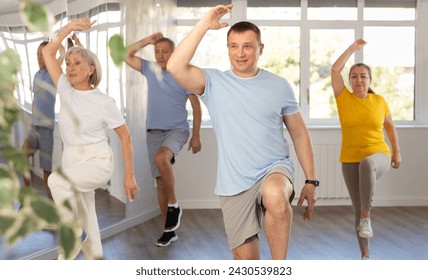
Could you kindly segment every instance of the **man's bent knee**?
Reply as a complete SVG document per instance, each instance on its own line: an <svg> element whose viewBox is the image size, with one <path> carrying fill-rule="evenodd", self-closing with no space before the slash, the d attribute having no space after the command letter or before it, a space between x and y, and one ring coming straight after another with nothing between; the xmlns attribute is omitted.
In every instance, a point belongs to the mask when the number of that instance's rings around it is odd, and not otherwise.
<svg viewBox="0 0 428 280"><path fill-rule="evenodd" d="M259 244L259 240L256 234L246 240L243 244L237 247L232 250L233 256L235 260L256 260L260 259Z"/></svg>
<svg viewBox="0 0 428 280"><path fill-rule="evenodd" d="M154 159L157 166L167 163L171 163L171 159L173 158L173 154L169 149L165 148L161 148L156 154Z"/></svg>
<svg viewBox="0 0 428 280"><path fill-rule="evenodd" d="M271 207L275 208L281 211L281 212L286 211L291 208L291 203L294 198L294 191L293 186L286 176L281 176L284 180L276 181L278 180L267 182L263 189L262 199L263 207L267 209Z"/></svg>

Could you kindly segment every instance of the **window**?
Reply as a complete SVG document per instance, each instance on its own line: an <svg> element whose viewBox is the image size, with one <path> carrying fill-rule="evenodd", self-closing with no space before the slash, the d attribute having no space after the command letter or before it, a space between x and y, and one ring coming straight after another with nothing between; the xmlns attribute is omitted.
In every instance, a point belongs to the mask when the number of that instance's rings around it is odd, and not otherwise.
<svg viewBox="0 0 428 280"><path fill-rule="evenodd" d="M108 52L108 39L115 34L123 34L123 17L122 4L118 3L107 3L96 7L86 12L75 14L67 14L64 12L55 16L54 32L58 30L68 23L69 19L79 17L87 17L98 21L91 32L79 32L78 37L83 46L87 47L93 51L98 57L101 64L103 77L99 86L100 89L113 97L121 111L124 112L124 88L123 84L124 76L124 70L115 66L112 61ZM29 111L31 110L33 96L32 89L32 84L34 75L39 69L37 61L37 49L41 42L48 39L41 32L30 32L25 28L21 26L15 27L0 26L0 49L13 48L19 53L22 64L22 71L17 75L18 85L15 94L21 105ZM59 113L59 102L57 102L54 110Z"/></svg>
<svg viewBox="0 0 428 280"><path fill-rule="evenodd" d="M227 5L231 3L231 0L206 1L183 0L177 0L177 12L178 18L183 19L199 19L205 15L211 7L218 5ZM224 19L228 19L230 15L225 15Z"/></svg>
<svg viewBox="0 0 428 280"><path fill-rule="evenodd" d="M18 84L15 91L15 95L22 107L31 112L33 95L32 91L34 74L39 70L37 59L37 50L41 42L48 39L45 35L40 32L31 32L24 26L14 26L10 27L6 26L2 26L0 29L0 41L1 51L8 47L16 50L20 57L21 63L21 71L16 76ZM65 11L55 16L55 22L53 26L54 32L60 29L68 20Z"/></svg>
<svg viewBox="0 0 428 280"><path fill-rule="evenodd" d="M287 79L294 91L297 101L300 97L300 27L278 26L259 26L262 36L262 41L265 45L263 53L260 57L259 62L259 66Z"/></svg>
<svg viewBox="0 0 428 280"><path fill-rule="evenodd" d="M300 104L302 113L308 124L318 125L329 124L338 124L337 110L331 86L330 69L332 64L343 51L358 38L363 38L369 43L351 58L343 72L345 82L347 82L347 72L353 63L363 61L372 68L373 75L372 88L386 99L393 115L393 120L404 122L415 122L415 76L415 63L417 54L415 50L417 26L416 15L416 0L278 0L249 0L245 1L232 1L234 8L229 18L223 18L233 23L243 20L249 20L258 25L262 33L262 41L265 45L264 54L260 57L259 66L286 78L293 87ZM212 67L225 70L229 67L227 52L224 46L227 29L218 31L208 31L191 62L201 67ZM177 1L177 41L178 43L206 12L208 8L199 7L201 2L206 6L212 7L218 4L213 1L201 1L195 6L195 1ZM209 118L208 112L203 115Z"/></svg>
<svg viewBox="0 0 428 280"><path fill-rule="evenodd" d="M366 0L364 10L364 20L391 20L395 21L414 20L416 19L416 0L396 0L392 1L370 0L368 1Z"/></svg>
<svg viewBox="0 0 428 280"><path fill-rule="evenodd" d="M312 0L308 0L308 19L311 20L357 20L357 0L332 0L326 1Z"/></svg>
<svg viewBox="0 0 428 280"><path fill-rule="evenodd" d="M250 20L298 20L301 18L301 14L300 1L296 0L280 1L282 0L275 1L253 0L247 0L247 18Z"/></svg>
<svg viewBox="0 0 428 280"><path fill-rule="evenodd" d="M338 118L337 109L334 97L332 93L331 84L330 68L334 62L350 43L354 41L354 30L348 29L314 29L310 31L310 69L308 101L309 109L309 119L321 119ZM346 74L354 60L351 58L343 72ZM337 46L343 46L340 48Z"/></svg>
<svg viewBox="0 0 428 280"><path fill-rule="evenodd" d="M373 79L372 84L372 88L375 92L384 96L390 108L394 120L414 120L414 89L415 71L414 67L415 63L415 27L375 27L369 26L364 28L365 37L369 43L364 49L364 61L371 67Z"/></svg>

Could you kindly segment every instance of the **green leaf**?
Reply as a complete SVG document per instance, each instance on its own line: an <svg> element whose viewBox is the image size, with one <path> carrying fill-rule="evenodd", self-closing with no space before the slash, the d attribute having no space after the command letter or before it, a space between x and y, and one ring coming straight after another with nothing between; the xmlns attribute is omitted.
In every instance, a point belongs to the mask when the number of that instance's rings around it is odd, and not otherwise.
<svg viewBox="0 0 428 280"><path fill-rule="evenodd" d="M14 189L14 183L12 178L8 177L0 177L0 208L9 207L13 207Z"/></svg>
<svg viewBox="0 0 428 280"><path fill-rule="evenodd" d="M10 215L0 215L0 235L5 235L6 231L13 225L15 221L15 217L14 217Z"/></svg>
<svg viewBox="0 0 428 280"><path fill-rule="evenodd" d="M10 168L7 168L9 167L3 164L0 164L0 178L5 178L3 177L12 178L12 174Z"/></svg>
<svg viewBox="0 0 428 280"><path fill-rule="evenodd" d="M121 36L117 34L112 36L109 40L108 44L110 51L110 55L114 63L118 66L120 66L126 59L127 55L127 51L122 36Z"/></svg>
<svg viewBox="0 0 428 280"><path fill-rule="evenodd" d="M22 218L18 216L18 219L21 218L19 227L17 227L15 232L10 236L8 242L10 245L15 243L29 234L38 229L38 225L37 220L34 219L34 217L26 215L22 215Z"/></svg>
<svg viewBox="0 0 428 280"><path fill-rule="evenodd" d="M29 197L36 197L41 195L33 188L20 188L19 191L19 201L20 201L22 205L24 201Z"/></svg>
<svg viewBox="0 0 428 280"><path fill-rule="evenodd" d="M2 150L3 157L7 160L12 163L15 170L21 173L25 173L28 169L28 160L24 152L13 147L9 145L8 145L4 147L3 148L3 152Z"/></svg>
<svg viewBox="0 0 428 280"><path fill-rule="evenodd" d="M58 234L60 245L60 246L63 250L65 259L69 259L75 250L78 245L75 233L75 230L71 227L67 225L62 225L59 227Z"/></svg>
<svg viewBox="0 0 428 280"><path fill-rule="evenodd" d="M50 32L53 21L53 17L49 10L46 9L43 5L36 3L31 0L21 0L21 15L28 26L30 30L43 32L46 33Z"/></svg>
<svg viewBox="0 0 428 280"><path fill-rule="evenodd" d="M16 50L15 50L11 48L6 48L5 50L0 53L0 63L2 66L2 70L6 70L10 73L17 73L21 68L21 62L20 57Z"/></svg>
<svg viewBox="0 0 428 280"><path fill-rule="evenodd" d="M50 224L58 224L60 223L60 219L59 215L55 206L52 202L45 199L39 198L39 199L31 201L31 206L33 210L33 213L41 219L45 221Z"/></svg>
<svg viewBox="0 0 428 280"><path fill-rule="evenodd" d="M14 124L18 119L20 115L20 112L19 107L16 106L15 108L4 107L0 109L4 109L2 111L2 118L0 121L0 127L1 131L7 132L11 132L12 128ZM17 100L17 99L13 100L16 104ZM0 85L0 92L2 88Z"/></svg>

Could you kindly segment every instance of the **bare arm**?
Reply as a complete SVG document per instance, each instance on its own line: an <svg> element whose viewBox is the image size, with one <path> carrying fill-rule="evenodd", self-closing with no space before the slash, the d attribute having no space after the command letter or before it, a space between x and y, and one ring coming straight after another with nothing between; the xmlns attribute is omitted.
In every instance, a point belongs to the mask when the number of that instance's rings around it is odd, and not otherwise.
<svg viewBox="0 0 428 280"><path fill-rule="evenodd" d="M136 53L143 48L148 45L151 44L153 45L157 40L163 37L163 33L157 32L136 42L132 44L127 47L127 57L125 61L128 66L139 72L141 71L141 61L140 57L136 56Z"/></svg>
<svg viewBox="0 0 428 280"><path fill-rule="evenodd" d="M314 156L311 138L300 112L292 115L287 115L283 117L284 122L289 132L300 164L304 172L306 179L311 180L316 180L316 177L314 163ZM314 206L316 201L316 195L315 186L306 183L302 191L297 206L302 206L304 200L306 199L308 205L304 214L304 220L311 220Z"/></svg>
<svg viewBox="0 0 428 280"><path fill-rule="evenodd" d="M200 133L201 123L201 118L202 114L201 109L200 102L199 98L196 95L192 94L188 95L189 101L190 100L193 111L193 127L191 140L189 141L189 145L188 150L192 149L192 152L195 153L199 152L201 149Z"/></svg>
<svg viewBox="0 0 428 280"><path fill-rule="evenodd" d="M73 20L68 24L61 29L58 33L42 50L42 51L46 66L54 84L57 86L59 79L63 72L62 73L61 65L58 61L56 57L56 52L60 49L61 43L72 31L79 30L85 30L90 28L96 22L90 22L89 19L83 18L78 18Z"/></svg>
<svg viewBox="0 0 428 280"><path fill-rule="evenodd" d="M134 175L134 171L133 156L131 135L130 134L126 124L118 127L114 129L118 136L120 140L122 145L122 149L125 165L124 187L127 198L132 202L136 194L138 195L140 194L140 190L137 185Z"/></svg>
<svg viewBox="0 0 428 280"><path fill-rule="evenodd" d="M220 5L213 8L200 20L192 30L179 44L171 56L167 65L167 69L183 87L199 95L203 93L205 88L205 75L202 69L190 64L191 59L192 59L199 44L208 30L217 30L228 26L228 23L220 23L220 19L226 14L230 12L233 6L232 4L226 6Z"/></svg>
<svg viewBox="0 0 428 280"><path fill-rule="evenodd" d="M65 57L65 49L63 45L61 44L60 43L59 50L59 58L58 56L57 60L60 65L62 65L63 62Z"/></svg>
<svg viewBox="0 0 428 280"><path fill-rule="evenodd" d="M391 162L391 166L394 168L399 168L401 163L401 154L399 144L398 135L396 130L395 125L392 119L391 114L390 114L385 118L384 127L386 132L389 140L391 144L392 148Z"/></svg>
<svg viewBox="0 0 428 280"><path fill-rule="evenodd" d="M339 96L343 89L345 85L344 82L341 72L343 69L346 63L353 54L358 50L363 47L366 43L363 39L358 39L345 50L342 54L335 62L332 66L331 69L331 73L332 85L335 96Z"/></svg>

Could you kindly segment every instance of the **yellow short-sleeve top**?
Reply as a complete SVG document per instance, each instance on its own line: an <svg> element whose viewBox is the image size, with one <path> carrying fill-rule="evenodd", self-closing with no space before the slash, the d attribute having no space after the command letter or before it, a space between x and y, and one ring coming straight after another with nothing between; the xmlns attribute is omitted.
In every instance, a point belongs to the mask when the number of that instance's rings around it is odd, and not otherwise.
<svg viewBox="0 0 428 280"><path fill-rule="evenodd" d="M336 100L342 133L342 144L341 149L340 162L345 163L350 163L359 162L366 157L374 153L381 152L390 156L390 150L388 144L386 143L383 128L385 117L389 115L390 111L386 102L382 96L375 94L370 94L365 98L358 98L345 87L340 95L336 97Z"/></svg>

